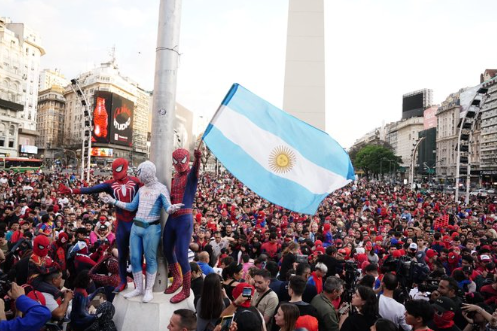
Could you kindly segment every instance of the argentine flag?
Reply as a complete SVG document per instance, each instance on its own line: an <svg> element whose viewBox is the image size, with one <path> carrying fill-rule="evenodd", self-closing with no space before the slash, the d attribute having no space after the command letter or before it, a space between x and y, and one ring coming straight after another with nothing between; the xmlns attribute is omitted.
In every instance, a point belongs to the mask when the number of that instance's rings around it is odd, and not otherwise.
<svg viewBox="0 0 497 331"><path fill-rule="evenodd" d="M355 175L349 156L341 146L326 133L277 108L238 84L234 84L208 126L203 136L204 142L221 163L237 178L258 195L271 202L296 212L314 215L323 199L333 191L344 186L353 180Z"/></svg>

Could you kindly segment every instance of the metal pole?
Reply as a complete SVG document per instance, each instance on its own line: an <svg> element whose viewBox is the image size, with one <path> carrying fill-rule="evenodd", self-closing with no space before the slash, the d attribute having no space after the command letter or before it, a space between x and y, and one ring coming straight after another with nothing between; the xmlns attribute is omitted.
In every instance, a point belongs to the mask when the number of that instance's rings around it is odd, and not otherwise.
<svg viewBox="0 0 497 331"><path fill-rule="evenodd" d="M84 155L85 151L84 142L85 142L84 137L84 130L83 133L82 143L81 154L81 165L80 178L82 182L84 179L84 175L85 161Z"/></svg>
<svg viewBox="0 0 497 331"><path fill-rule="evenodd" d="M159 181L170 188L174 131L176 86L179 57L179 38L181 15L181 0L160 0L155 72L153 99L153 107L150 158L157 168L157 176ZM158 272L153 292L163 292L167 285L167 272L161 244L158 253ZM166 215L163 211L161 219L161 225L163 230L166 220Z"/></svg>
<svg viewBox="0 0 497 331"><path fill-rule="evenodd" d="M412 152L411 165L411 183L410 181L411 186L411 188L414 182L414 162L416 154L417 149L419 145L425 138L426 137L421 137L417 142Z"/></svg>

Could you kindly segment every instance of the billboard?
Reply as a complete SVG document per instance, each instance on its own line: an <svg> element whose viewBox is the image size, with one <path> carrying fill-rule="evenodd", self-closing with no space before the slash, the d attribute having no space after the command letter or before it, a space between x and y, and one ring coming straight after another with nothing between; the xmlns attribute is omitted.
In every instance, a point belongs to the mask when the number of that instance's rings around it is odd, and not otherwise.
<svg viewBox="0 0 497 331"><path fill-rule="evenodd" d="M131 101L111 92L100 91L96 91L94 97L94 108L92 114L93 125L92 136L92 142L97 143L109 143L127 146L132 146L132 141L133 115L134 103Z"/></svg>
<svg viewBox="0 0 497 331"><path fill-rule="evenodd" d="M91 151L91 156L94 157L113 157L113 149L111 148L93 148L92 146Z"/></svg>
<svg viewBox="0 0 497 331"><path fill-rule="evenodd" d="M404 112L416 109L422 108L424 107L423 102L423 92L420 92L413 95L405 96L403 98L403 112Z"/></svg>
<svg viewBox="0 0 497 331"><path fill-rule="evenodd" d="M110 142L114 144L129 146L133 145L132 144L133 126L133 114L134 104L133 102L118 95L114 94L112 96L112 108L110 128Z"/></svg>
<svg viewBox="0 0 497 331"><path fill-rule="evenodd" d="M37 146L27 145L20 145L20 152L22 153L33 154L37 154L38 152L38 148Z"/></svg>
<svg viewBox="0 0 497 331"><path fill-rule="evenodd" d="M94 97L94 107L92 115L93 126L92 135L92 142L101 143L110 143L110 131L109 125L111 116L112 98L112 93L103 91L96 91Z"/></svg>
<svg viewBox="0 0 497 331"><path fill-rule="evenodd" d="M424 130L430 129L431 128L435 128L437 125L437 119L436 117L437 107L430 107L424 111Z"/></svg>
<svg viewBox="0 0 497 331"><path fill-rule="evenodd" d="M423 111L431 105L433 100L433 91L430 89L423 89L417 91L411 92L403 95L402 114L402 119L406 119L414 117L423 117Z"/></svg>

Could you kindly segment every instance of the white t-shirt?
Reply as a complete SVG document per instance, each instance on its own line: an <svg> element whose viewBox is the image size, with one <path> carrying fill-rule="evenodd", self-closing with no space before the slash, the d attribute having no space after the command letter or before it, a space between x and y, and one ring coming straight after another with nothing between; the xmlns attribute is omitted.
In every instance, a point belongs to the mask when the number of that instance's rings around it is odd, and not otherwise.
<svg viewBox="0 0 497 331"><path fill-rule="evenodd" d="M405 307L394 299L381 295L379 301L379 313L381 317L389 320L393 322L396 326L401 328L406 331L413 329L410 325L406 324L405 317Z"/></svg>
<svg viewBox="0 0 497 331"><path fill-rule="evenodd" d="M59 305L56 300L55 300L53 295L45 292L41 292L44 296L45 297L46 305L45 306L52 312L59 307Z"/></svg>

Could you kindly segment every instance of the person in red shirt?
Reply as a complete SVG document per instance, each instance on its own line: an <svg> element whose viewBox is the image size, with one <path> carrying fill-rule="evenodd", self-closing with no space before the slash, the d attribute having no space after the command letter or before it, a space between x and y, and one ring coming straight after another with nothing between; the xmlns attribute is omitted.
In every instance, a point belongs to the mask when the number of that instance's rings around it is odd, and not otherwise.
<svg viewBox="0 0 497 331"><path fill-rule="evenodd" d="M271 233L269 237L269 241L265 242L261 247L261 251L269 256L271 259L275 260L281 248L281 247L277 242L277 238L276 233Z"/></svg>

